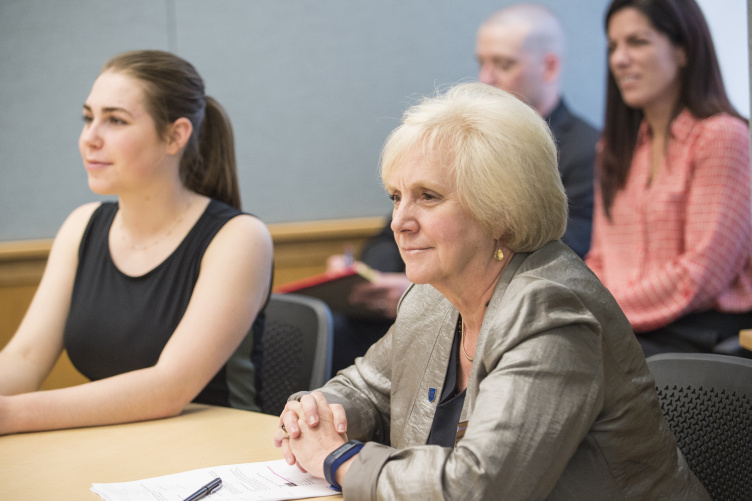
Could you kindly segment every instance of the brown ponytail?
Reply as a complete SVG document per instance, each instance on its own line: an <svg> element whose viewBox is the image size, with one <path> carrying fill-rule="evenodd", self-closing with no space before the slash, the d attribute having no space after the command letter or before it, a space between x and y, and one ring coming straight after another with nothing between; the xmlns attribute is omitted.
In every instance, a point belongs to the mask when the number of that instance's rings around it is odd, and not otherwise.
<svg viewBox="0 0 752 501"><path fill-rule="evenodd" d="M169 125L183 116L192 122L193 128L192 136L186 144L180 164L180 178L188 189L223 202L239 209L241 205L237 176L233 133L230 121L225 111L217 101L205 94L203 80L191 64L179 57L167 52L152 50L124 52L106 62L101 71L121 71L145 83L147 109L155 122L158 131L165 135Z"/></svg>
<svg viewBox="0 0 752 501"><path fill-rule="evenodd" d="M184 155L181 165L181 174L184 184L189 188L196 192L221 201L239 209L241 204L237 178L233 131L229 120L224 109L216 100L209 96L205 96L206 105L204 118L198 136L198 157L189 162Z"/></svg>

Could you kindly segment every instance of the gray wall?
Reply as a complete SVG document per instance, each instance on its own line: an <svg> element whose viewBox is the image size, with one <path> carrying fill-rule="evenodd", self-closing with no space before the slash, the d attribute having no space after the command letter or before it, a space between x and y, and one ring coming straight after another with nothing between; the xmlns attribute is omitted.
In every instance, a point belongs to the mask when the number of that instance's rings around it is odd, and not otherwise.
<svg viewBox="0 0 752 501"><path fill-rule="evenodd" d="M73 207L98 198L89 191L77 147L82 105L103 61L124 50L153 48L173 51L192 62L204 77L208 91L227 108L235 128L244 208L270 223L278 222L385 215L390 207L377 178L378 153L387 135L397 124L402 111L418 97L447 84L475 78L474 41L476 28L484 17L510 1L402 0L363 2L348 0L130 0L126 2L111 0L1 0L0 9L0 241L51 237ZM597 126L601 121L605 68L602 17L608 0L542 1L560 14L570 36L563 86L570 105Z"/></svg>

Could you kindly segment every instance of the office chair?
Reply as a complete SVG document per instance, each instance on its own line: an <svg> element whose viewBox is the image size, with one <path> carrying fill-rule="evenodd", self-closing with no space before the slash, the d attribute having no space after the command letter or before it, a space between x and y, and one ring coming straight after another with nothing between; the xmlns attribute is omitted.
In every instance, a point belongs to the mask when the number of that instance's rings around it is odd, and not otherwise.
<svg viewBox="0 0 752 501"><path fill-rule="evenodd" d="M657 392L664 415L677 440L678 445L692 470L715 501L752 499L752 360L716 354L697 354L671 353L651 356L647 360L648 366L655 379Z"/></svg>
<svg viewBox="0 0 752 501"><path fill-rule="evenodd" d="M266 316L264 331L262 337L263 361L261 367L261 375L260 404L262 412L275 415L280 414L289 396L298 391L319 388L331 377L332 337L332 323L330 310L324 302L318 299L294 294L272 294L265 310Z"/></svg>

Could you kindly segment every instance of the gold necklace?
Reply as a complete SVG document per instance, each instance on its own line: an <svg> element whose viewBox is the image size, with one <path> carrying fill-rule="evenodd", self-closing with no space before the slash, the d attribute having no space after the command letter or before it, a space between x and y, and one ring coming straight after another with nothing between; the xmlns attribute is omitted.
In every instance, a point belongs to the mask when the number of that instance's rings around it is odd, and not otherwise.
<svg viewBox="0 0 752 501"><path fill-rule="evenodd" d="M459 323L459 328L461 339L461 346L464 357L469 361L473 363L474 357L470 357L467 353L464 344L463 323L461 317Z"/></svg>
<svg viewBox="0 0 752 501"><path fill-rule="evenodd" d="M189 210L193 202L193 198L190 198L186 207L178 216L174 222L165 233L156 239L144 245L138 245L131 243L130 244L131 249L135 251L143 251L154 246L170 236L175 229L181 224L185 216ZM126 242L125 229L122 217L120 221L121 233L123 242Z"/></svg>

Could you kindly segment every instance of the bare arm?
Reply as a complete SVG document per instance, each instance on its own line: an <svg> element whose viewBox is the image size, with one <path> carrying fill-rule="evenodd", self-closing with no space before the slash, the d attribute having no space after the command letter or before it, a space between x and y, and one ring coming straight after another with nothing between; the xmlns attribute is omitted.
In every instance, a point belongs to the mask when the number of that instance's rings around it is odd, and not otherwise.
<svg viewBox="0 0 752 501"><path fill-rule="evenodd" d="M70 214L61 227L54 241L42 279L30 306L13 338L0 353L0 395L8 395L36 391L52 369L63 348L63 332L68 313L78 259L78 249L85 228L91 215L98 205L94 203L80 207Z"/></svg>
<svg viewBox="0 0 752 501"><path fill-rule="evenodd" d="M109 424L160 418L178 414L201 390L218 371L242 341L267 296L270 279L272 252L271 239L263 223L249 216L239 216L229 221L219 232L206 251L197 283L185 314L163 351L155 366L70 388L0 398L0 434L5 433Z"/></svg>

